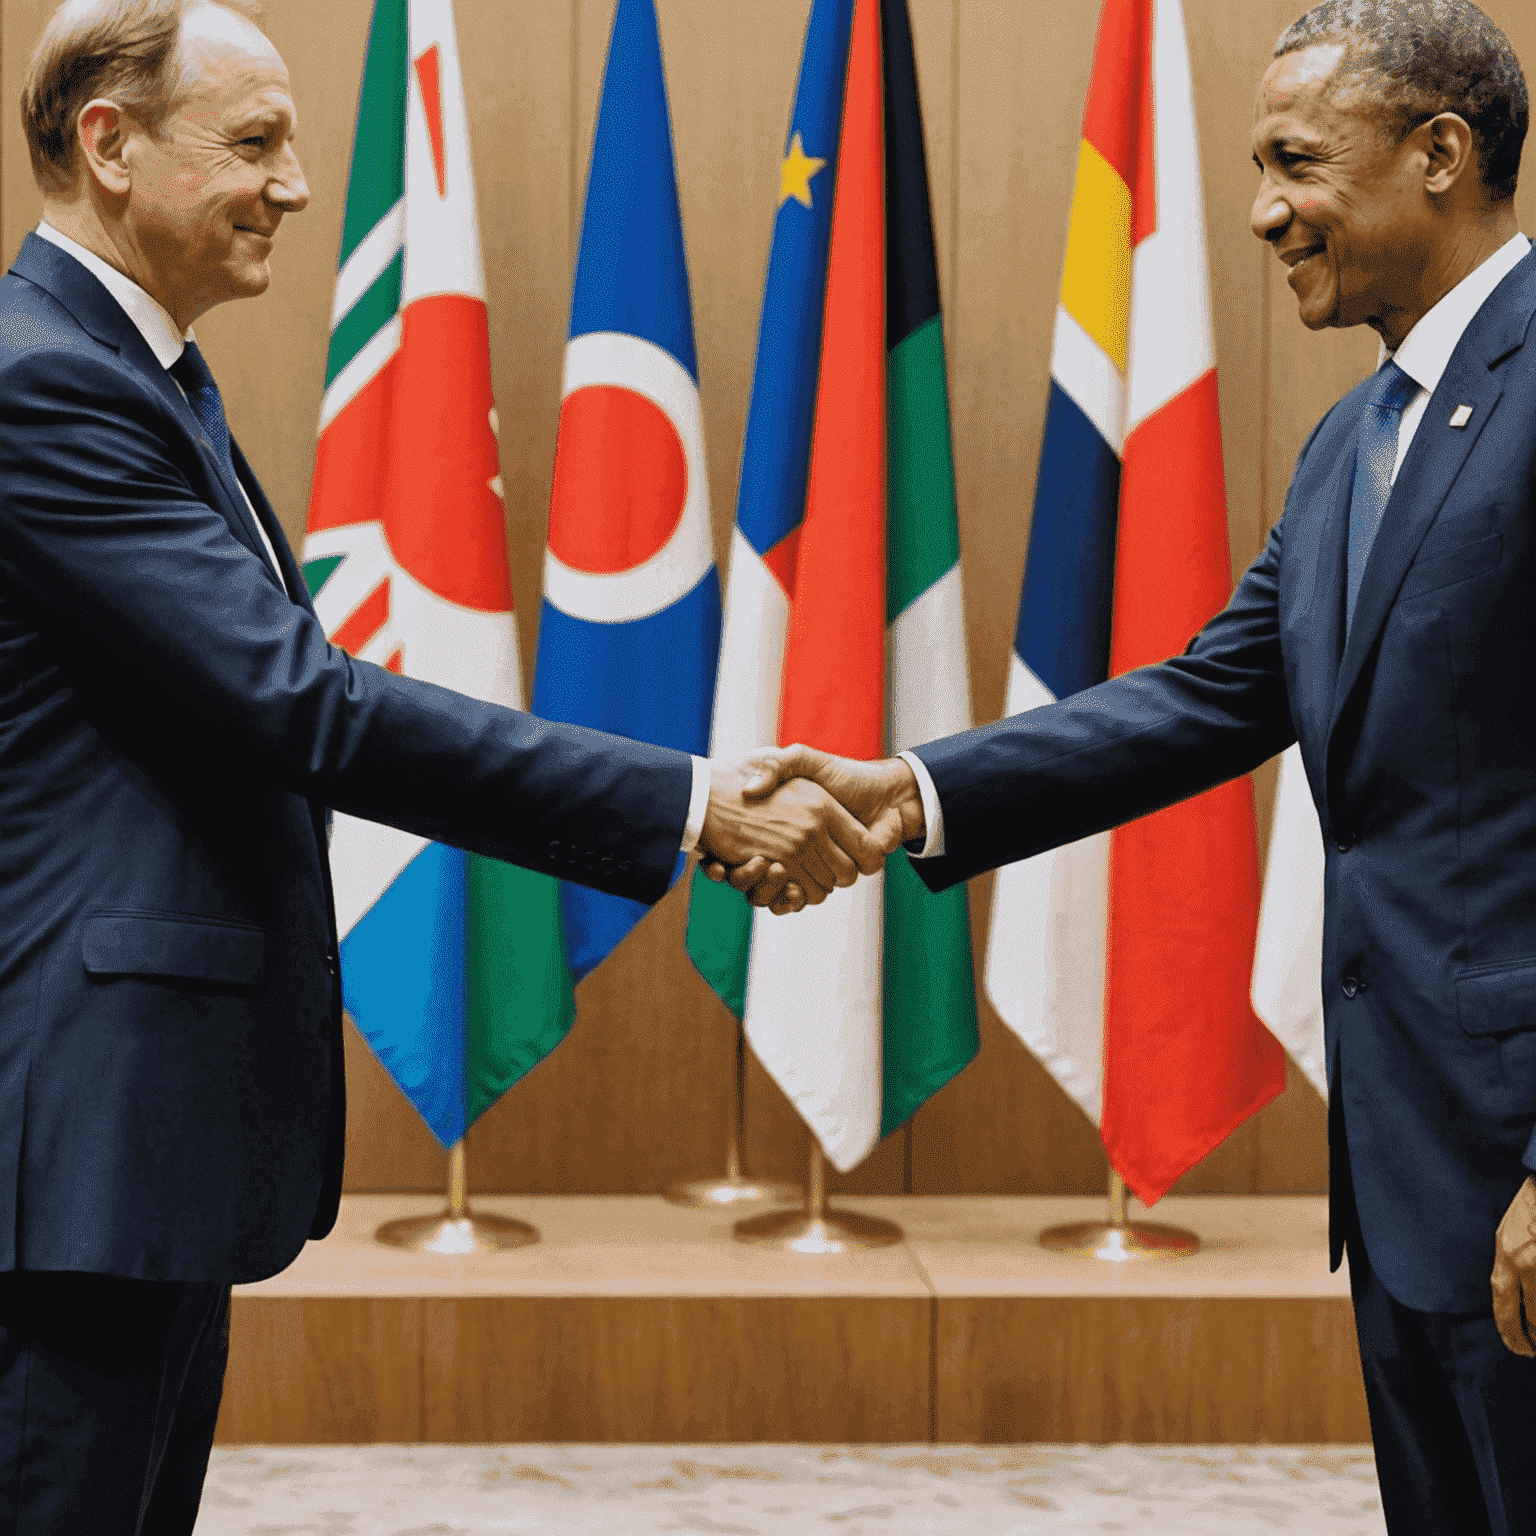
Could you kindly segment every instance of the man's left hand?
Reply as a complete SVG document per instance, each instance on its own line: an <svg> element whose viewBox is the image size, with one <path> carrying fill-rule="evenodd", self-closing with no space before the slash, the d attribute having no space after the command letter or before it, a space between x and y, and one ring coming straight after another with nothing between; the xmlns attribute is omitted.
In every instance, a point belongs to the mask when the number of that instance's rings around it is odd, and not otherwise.
<svg viewBox="0 0 1536 1536"><path fill-rule="evenodd" d="M1491 1278L1494 1318L1504 1344L1517 1355L1536 1359L1536 1174L1526 1179L1502 1219L1496 1233L1495 1262Z"/></svg>

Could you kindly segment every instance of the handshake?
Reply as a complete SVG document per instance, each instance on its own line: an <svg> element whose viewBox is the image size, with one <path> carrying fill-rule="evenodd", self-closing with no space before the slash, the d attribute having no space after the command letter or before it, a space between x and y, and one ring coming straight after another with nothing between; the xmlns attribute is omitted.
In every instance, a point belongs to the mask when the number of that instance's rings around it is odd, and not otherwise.
<svg viewBox="0 0 1536 1536"><path fill-rule="evenodd" d="M727 881L753 904L782 916L822 902L836 886L853 886L859 874L874 875L898 845L925 835L925 819L916 776L901 758L857 762L800 745L784 748L764 748L732 762L711 761L711 794L698 848L704 874L719 884Z"/></svg>

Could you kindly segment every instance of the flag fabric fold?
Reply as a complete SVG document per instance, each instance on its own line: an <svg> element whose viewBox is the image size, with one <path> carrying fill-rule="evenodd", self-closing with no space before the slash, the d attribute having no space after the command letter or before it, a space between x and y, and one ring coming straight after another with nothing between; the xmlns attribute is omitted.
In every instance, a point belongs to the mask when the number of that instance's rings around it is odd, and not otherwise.
<svg viewBox="0 0 1536 1536"><path fill-rule="evenodd" d="M1328 1097L1321 981L1325 855L1321 827L1298 746L1293 745L1280 760L1252 979L1253 1008L1323 1099Z"/></svg>
<svg viewBox="0 0 1536 1536"><path fill-rule="evenodd" d="M1006 707L1014 715L1178 652L1230 596L1231 576L1197 139L1185 28L1180 0L1104 0L1087 102L1052 350L1052 377ZM1000 870L995 887L985 985L1000 1014L1099 1128L1113 1167L1150 1203L1284 1086L1283 1054L1252 1013L1248 995L1259 894L1252 787L1243 779L1129 825Z"/></svg>
<svg viewBox="0 0 1536 1536"><path fill-rule="evenodd" d="M535 713L695 753L707 752L721 615L713 546L692 315L661 49L653 0L619 0L612 30L594 142L576 274L558 434L533 704ZM563 882L560 895L565 941L575 981L600 964L647 910L643 904Z"/></svg>
<svg viewBox="0 0 1536 1536"><path fill-rule="evenodd" d="M355 657L492 702L521 708L522 693L499 473L485 297L467 118L451 0L377 0L370 30L349 184L304 559L305 576L329 639ZM345 1006L383 1065L445 1147L457 1142L480 1114L563 1038L574 1015L552 880L375 824L337 814L331 849Z"/></svg>
<svg viewBox="0 0 1536 1536"><path fill-rule="evenodd" d="M943 339L916 74L906 0L815 0L784 159L740 481L712 750L728 755L771 740L800 741L864 760L971 724ZM754 1050L840 1170L850 1169L974 1056L978 1044L965 892L931 896L898 853L884 871L789 921L754 914L734 891L695 880L687 947L701 973L743 1021Z"/></svg>

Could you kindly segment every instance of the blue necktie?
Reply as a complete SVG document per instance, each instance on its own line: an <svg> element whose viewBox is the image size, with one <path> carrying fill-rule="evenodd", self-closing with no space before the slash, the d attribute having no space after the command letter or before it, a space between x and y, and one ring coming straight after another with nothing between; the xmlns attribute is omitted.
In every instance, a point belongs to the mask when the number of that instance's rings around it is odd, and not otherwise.
<svg viewBox="0 0 1536 1536"><path fill-rule="evenodd" d="M1349 513L1346 606L1346 637L1351 623L1365 567L1390 494L1402 412L1421 386L1394 362L1388 361L1376 376L1361 419Z"/></svg>
<svg viewBox="0 0 1536 1536"><path fill-rule="evenodd" d="M178 359L167 370L182 388L193 411L220 458L221 465L228 469L231 483L238 485L231 454L231 441L220 393L206 362L196 343L189 341Z"/></svg>

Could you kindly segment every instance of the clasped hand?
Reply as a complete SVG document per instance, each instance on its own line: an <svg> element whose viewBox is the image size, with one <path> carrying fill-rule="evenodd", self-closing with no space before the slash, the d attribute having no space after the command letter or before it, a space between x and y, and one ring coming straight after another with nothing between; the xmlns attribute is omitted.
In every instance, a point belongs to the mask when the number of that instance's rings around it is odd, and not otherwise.
<svg viewBox="0 0 1536 1536"><path fill-rule="evenodd" d="M783 915L824 901L834 888L853 885L859 874L873 875L899 844L923 835L924 817L915 776L902 759L857 762L798 745L786 748L764 748L734 762L712 762L709 806L699 844L702 869L716 883L728 882L753 904Z"/></svg>

